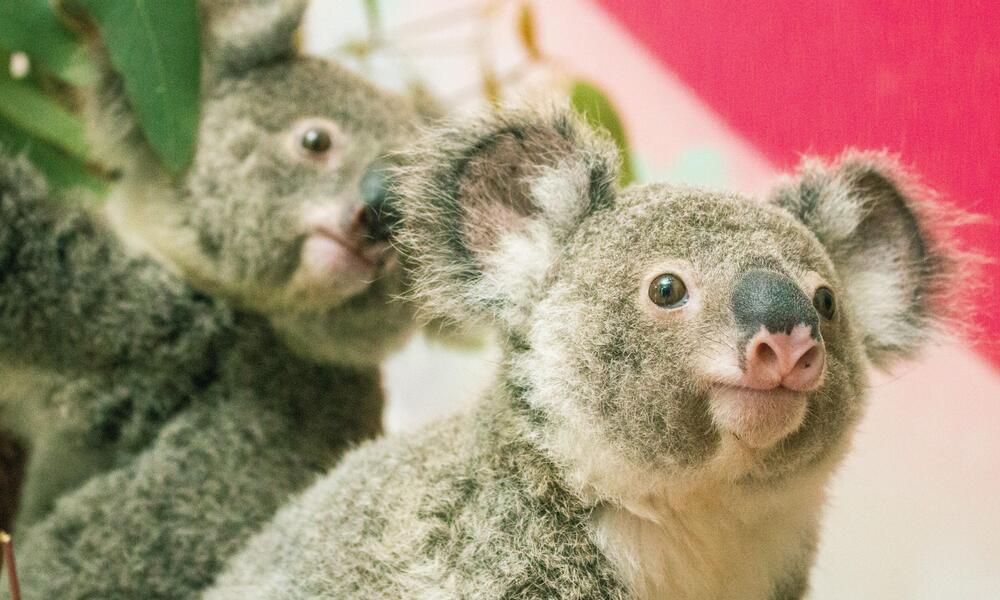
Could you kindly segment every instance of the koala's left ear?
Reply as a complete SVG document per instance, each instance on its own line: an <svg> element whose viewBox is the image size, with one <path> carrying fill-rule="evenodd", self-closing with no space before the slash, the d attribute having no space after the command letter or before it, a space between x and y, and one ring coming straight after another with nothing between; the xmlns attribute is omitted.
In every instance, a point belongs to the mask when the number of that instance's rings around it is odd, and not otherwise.
<svg viewBox="0 0 1000 600"><path fill-rule="evenodd" d="M773 193L772 200L804 223L827 249L845 289L839 291L863 339L868 356L877 365L884 367L899 359L913 356L928 338L938 318L946 316L953 303L948 297L955 272L955 261L940 226L941 208L931 204L926 191L891 157L884 154L849 151L831 165L813 158L804 160L797 175L786 180Z"/></svg>
<svg viewBox="0 0 1000 600"><path fill-rule="evenodd" d="M202 26L202 38L204 66L216 74L237 73L295 53L295 33L302 21L306 5L306 0L199 0L199 9Z"/></svg>
<svg viewBox="0 0 1000 600"><path fill-rule="evenodd" d="M405 164L396 174L394 194L401 218L396 237L413 275L415 293L433 315L460 321L481 320L517 329L534 306L535 296L564 240L587 215L613 203L620 159L613 143L589 130L570 110L504 110L478 118L440 126L402 156Z"/></svg>

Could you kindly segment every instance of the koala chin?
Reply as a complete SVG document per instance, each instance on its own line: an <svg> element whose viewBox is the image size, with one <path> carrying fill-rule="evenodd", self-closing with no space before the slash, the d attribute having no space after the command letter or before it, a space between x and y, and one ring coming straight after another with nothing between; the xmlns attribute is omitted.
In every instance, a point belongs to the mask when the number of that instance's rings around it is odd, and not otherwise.
<svg viewBox="0 0 1000 600"><path fill-rule="evenodd" d="M294 39L306 2L298 0L201 0L202 82L197 150L188 169L168 174L143 136L120 79L98 46L100 78L85 98L88 125L98 155L119 174L106 205L74 193L56 194L29 164L0 150L0 423L27 446L29 458L14 531L24 595L34 598L192 598L213 579L221 565L286 499L334 463L347 448L380 433L383 399L379 364L412 330L412 306L397 299L406 282L387 238L394 220L386 177L394 149L413 132L420 118L409 100L384 92L330 62L296 54Z"/></svg>
<svg viewBox="0 0 1000 600"><path fill-rule="evenodd" d="M399 237L420 303L441 317L497 326L505 350L498 382L475 409L412 434L386 438L350 453L341 464L289 505L234 558L207 597L213 600L244 598L579 598L792 599L806 595L826 486L862 411L868 363L886 366L919 350L941 314L956 265L943 234L931 229L930 204L894 161L880 154L848 152L830 164L809 158L763 202L732 194L661 184L617 188L619 157L610 141L588 131L569 111L520 109L442 127L408 152L398 176L401 217Z"/></svg>

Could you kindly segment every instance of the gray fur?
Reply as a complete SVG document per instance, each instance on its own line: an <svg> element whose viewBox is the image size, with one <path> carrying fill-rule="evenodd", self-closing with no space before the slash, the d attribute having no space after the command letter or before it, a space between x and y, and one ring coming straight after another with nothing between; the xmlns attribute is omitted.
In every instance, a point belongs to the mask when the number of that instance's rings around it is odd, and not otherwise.
<svg viewBox="0 0 1000 600"><path fill-rule="evenodd" d="M88 100L90 126L121 176L103 212L85 196L58 197L25 161L0 151L0 419L31 451L15 534L23 587L28 598L184 598L209 583L220 565L290 495L332 464L346 448L379 433L383 400L378 365L384 355L403 342L411 326L411 308L393 299L404 289L402 274L389 256L370 282L297 282L304 239L302 212L315 205L337 210L361 207L360 181L367 165L392 149L413 127L417 118L409 104L326 62L293 54L292 33L302 14L302 1L205 2L201 4L204 29L204 69L199 143L192 166L178 178L168 176L140 134L117 76L108 69ZM302 118L323 118L339 127L337 163L312 164L289 150L295 123Z"/></svg>
<svg viewBox="0 0 1000 600"><path fill-rule="evenodd" d="M496 386L472 413L440 422L414 435L382 439L350 454L338 467L288 506L236 557L207 596L210 600L340 598L653 598L666 589L686 590L675 597L720 597L712 589L744 589L735 572L767 549L777 556L740 597L797 598L804 596L818 531L822 491L860 413L866 388L866 348L895 346L864 328L867 307L850 293L862 269L902 269L917 282L946 275L915 269L914 238L929 253L935 248L906 196L875 193L863 186L828 200L851 205L862 197L874 212L892 200L897 218L881 229L863 232L833 221L840 214L831 207L820 220L734 195L661 184L614 189L618 159L609 142L593 135L565 112L507 111L438 131L408 153L409 163L400 174L401 233L419 297L436 316L487 320L502 328L505 356ZM815 275L844 297L838 315L818 326L828 357L826 378L807 398L809 411L799 427L769 448L747 449L713 421L709 405L713 391L698 360L733 353L741 332L733 313L732 293L742 273L764 268L796 281L802 290ZM691 567L683 571L630 574L613 560L599 530L601 513L617 511L655 512L682 534L661 550ZM664 261L681 261L698 295L676 319L642 304L644 273ZM723 548L746 522L759 517L764 526L728 559L702 554L701 536L719 536ZM821 167L814 163L797 181L839 181L849 163ZM806 227L840 231L864 256L843 253ZM802 513L788 540L776 545L769 536L790 513ZM936 315L936 296L923 295L922 314ZM789 186L779 196L784 206L795 206ZM915 309L905 303L891 308L905 314ZM665 587L646 587L644 577Z"/></svg>
<svg viewBox="0 0 1000 600"><path fill-rule="evenodd" d="M409 439L396 437L353 451L337 469L280 512L276 518L231 564L231 569L206 598L260 598L294 600L321 598L381 599L386 598L623 598L627 597L605 560L587 539L585 522L592 508L580 504L561 481L557 468L524 438L538 415L519 402L512 408L509 397L502 392L479 407L474 415L441 421Z"/></svg>

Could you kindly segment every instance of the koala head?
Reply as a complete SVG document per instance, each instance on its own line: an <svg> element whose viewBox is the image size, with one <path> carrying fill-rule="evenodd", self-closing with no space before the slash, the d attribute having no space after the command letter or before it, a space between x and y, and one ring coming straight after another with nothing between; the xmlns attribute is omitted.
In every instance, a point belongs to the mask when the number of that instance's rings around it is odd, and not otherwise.
<svg viewBox="0 0 1000 600"><path fill-rule="evenodd" d="M508 389L522 390L528 408L540 415L538 439L558 460L573 464L589 482L602 479L611 488L624 478L641 487L667 477L719 477L721 481L768 481L828 465L838 457L863 403L868 361L883 365L914 353L927 336L943 298L950 266L949 255L930 232L920 200L896 164L880 154L848 153L831 165L809 159L764 202L736 195L661 184L616 188L619 159L611 143L590 133L565 112L521 110L441 130L416 151L400 173L401 239L411 262L418 293L430 309L460 320L479 319L497 324L506 334Z"/></svg>
<svg viewBox="0 0 1000 600"><path fill-rule="evenodd" d="M379 89L330 62L296 54L293 41L303 13L303 0L203 0L199 5L202 28L202 97L196 154L190 167L177 178L166 174L142 135L119 80L110 66L89 102L93 136L105 159L121 171L121 184L109 203L109 213L118 230L173 266L200 289L272 318L313 352L363 352L386 336L395 337L410 319L405 308L389 301L401 282L387 238L385 157L418 122L410 102ZM374 317L381 326L370 327Z"/></svg>

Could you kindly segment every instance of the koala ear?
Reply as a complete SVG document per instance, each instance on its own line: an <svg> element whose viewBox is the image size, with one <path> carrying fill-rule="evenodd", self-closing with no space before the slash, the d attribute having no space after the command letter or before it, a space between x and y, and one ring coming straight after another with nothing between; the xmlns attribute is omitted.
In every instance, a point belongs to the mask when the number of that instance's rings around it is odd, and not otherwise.
<svg viewBox="0 0 1000 600"><path fill-rule="evenodd" d="M783 182L773 194L772 199L806 225L828 250L844 288L840 293L862 336L868 356L876 365L887 367L894 361L914 355L933 331L937 320L948 315L953 304L955 260L943 231L944 209L929 202L929 194L891 157L884 154L849 151L831 165L810 157L804 160L797 175Z"/></svg>
<svg viewBox="0 0 1000 600"><path fill-rule="evenodd" d="M201 31L203 81L234 75L294 52L294 34L302 18L305 6L305 0L199 0L199 12ZM99 37L93 34L89 40L98 58L99 76L96 83L83 91L82 97L90 141L95 155L110 168L118 169L139 163L157 164L157 159L146 141L126 94L123 81L115 70ZM77 12L67 16L81 20L81 28L93 32L97 30L87 25L85 14Z"/></svg>
<svg viewBox="0 0 1000 600"><path fill-rule="evenodd" d="M209 73L220 74L237 73L291 54L295 53L295 33L302 21L306 5L305 0L200 0L199 9L202 26L202 37L204 64Z"/></svg>
<svg viewBox="0 0 1000 600"><path fill-rule="evenodd" d="M586 215L612 203L620 158L611 142L589 131L569 110L507 109L478 119L438 127L404 155L404 166L397 171L395 181L400 217L398 240L411 269L416 296L434 316L461 320L482 319L517 328L529 310L562 240L571 233Z"/></svg>

